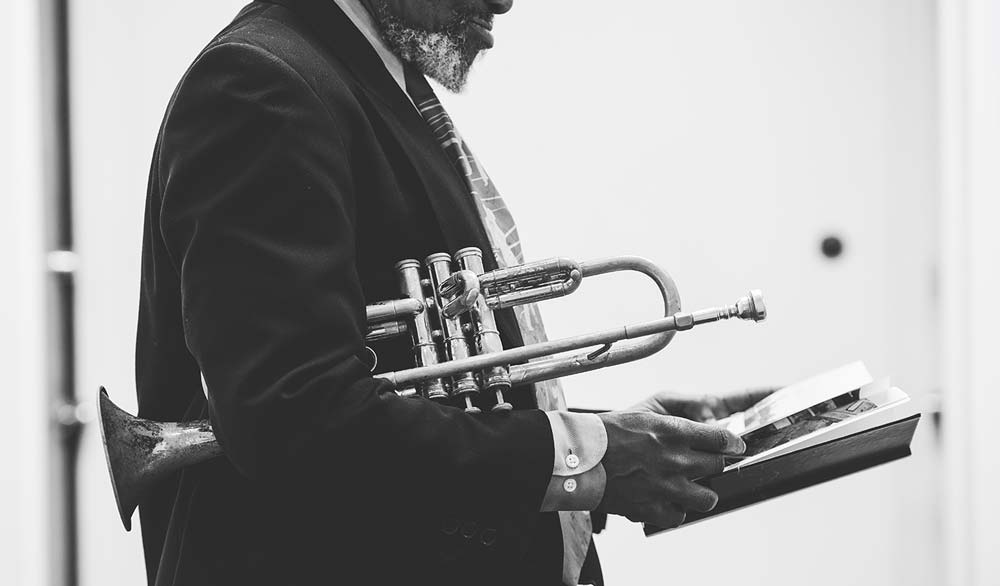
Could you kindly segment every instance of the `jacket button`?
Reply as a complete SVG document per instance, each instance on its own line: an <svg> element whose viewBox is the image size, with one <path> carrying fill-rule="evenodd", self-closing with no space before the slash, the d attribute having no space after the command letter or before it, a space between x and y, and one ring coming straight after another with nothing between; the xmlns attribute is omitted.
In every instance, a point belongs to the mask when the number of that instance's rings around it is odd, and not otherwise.
<svg viewBox="0 0 1000 586"><path fill-rule="evenodd" d="M455 519L447 519L443 524L441 528L442 533L446 535L454 535L458 531L459 527L459 522Z"/></svg>
<svg viewBox="0 0 1000 586"><path fill-rule="evenodd" d="M462 525L461 532L462 536L467 539L471 539L475 534L477 530L477 523L469 521Z"/></svg>
<svg viewBox="0 0 1000 586"><path fill-rule="evenodd" d="M496 541L497 535L496 529L491 528L487 528L482 531L480 540L483 546L489 547L493 545Z"/></svg>
<svg viewBox="0 0 1000 586"><path fill-rule="evenodd" d="M564 481L563 486L564 490L568 493L574 492L577 488L577 482L574 478L569 478Z"/></svg>

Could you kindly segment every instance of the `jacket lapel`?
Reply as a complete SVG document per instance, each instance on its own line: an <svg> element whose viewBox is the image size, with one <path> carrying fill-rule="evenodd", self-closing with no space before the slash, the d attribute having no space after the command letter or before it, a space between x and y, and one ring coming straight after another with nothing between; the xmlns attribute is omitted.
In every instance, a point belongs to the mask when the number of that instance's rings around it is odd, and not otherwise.
<svg viewBox="0 0 1000 586"><path fill-rule="evenodd" d="M430 129L408 97L392 77L369 42L333 0L266 0L270 3L284 6L299 15L316 36L331 48L333 58L350 70L359 82L359 88L368 98L374 112L393 136L411 165L415 175L419 179L448 248L453 252L466 246L475 245L486 251L490 248L488 237L463 181ZM485 254L487 269L496 268L491 254Z"/></svg>

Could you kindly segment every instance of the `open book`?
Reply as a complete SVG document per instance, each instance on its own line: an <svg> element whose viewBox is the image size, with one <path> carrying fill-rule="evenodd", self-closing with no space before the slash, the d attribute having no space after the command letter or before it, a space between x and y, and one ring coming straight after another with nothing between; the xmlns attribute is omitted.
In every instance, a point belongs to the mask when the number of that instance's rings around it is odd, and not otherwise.
<svg viewBox="0 0 1000 586"><path fill-rule="evenodd" d="M689 512L684 525L909 455L909 445L920 415L904 392L890 385L888 379L874 380L862 362L856 362L802 381L779 390L745 411L734 414L717 422L744 439L747 449L743 456L727 460L728 464L722 473L698 481L719 493L719 504L709 513ZM661 528L646 526L646 535L661 532Z"/></svg>

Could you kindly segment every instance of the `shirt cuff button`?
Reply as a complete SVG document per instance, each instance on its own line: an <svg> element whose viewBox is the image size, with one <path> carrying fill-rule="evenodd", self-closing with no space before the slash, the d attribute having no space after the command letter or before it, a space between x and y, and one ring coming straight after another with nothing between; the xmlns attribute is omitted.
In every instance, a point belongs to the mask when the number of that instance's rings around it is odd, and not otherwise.
<svg viewBox="0 0 1000 586"><path fill-rule="evenodd" d="M563 486L564 490L569 493L574 492L577 488L577 482L574 478L569 478L564 481Z"/></svg>
<svg viewBox="0 0 1000 586"><path fill-rule="evenodd" d="M472 539L475 535L478 529L477 524L474 522L470 521L463 524L461 528L461 533L464 538L468 539Z"/></svg>
<svg viewBox="0 0 1000 586"><path fill-rule="evenodd" d="M566 458L565 462L568 467L572 469L576 469L579 465L580 461L579 457L575 454L570 453Z"/></svg>

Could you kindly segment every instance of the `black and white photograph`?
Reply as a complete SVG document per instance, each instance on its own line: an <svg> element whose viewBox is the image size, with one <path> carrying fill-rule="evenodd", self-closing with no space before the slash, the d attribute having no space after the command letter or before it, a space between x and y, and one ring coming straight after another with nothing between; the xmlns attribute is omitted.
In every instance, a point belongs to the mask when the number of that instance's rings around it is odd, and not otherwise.
<svg viewBox="0 0 1000 586"><path fill-rule="evenodd" d="M5 0L6 34L0 36L0 369L8 386L0 429L0 584L15 586L845 586L995 586L1000 582L1000 471L995 452L1000 393L1000 0L803 0L622 2L517 0Z"/></svg>

